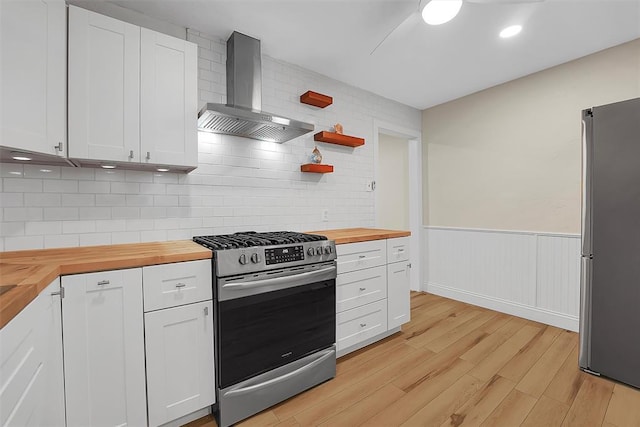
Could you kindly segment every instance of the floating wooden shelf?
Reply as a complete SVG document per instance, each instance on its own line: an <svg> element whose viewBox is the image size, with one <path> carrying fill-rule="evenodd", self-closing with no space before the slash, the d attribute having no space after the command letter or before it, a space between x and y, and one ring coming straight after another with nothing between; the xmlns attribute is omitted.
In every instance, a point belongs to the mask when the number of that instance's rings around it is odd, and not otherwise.
<svg viewBox="0 0 640 427"><path fill-rule="evenodd" d="M322 108L324 108L329 105L331 105L333 101L332 97L315 92L311 91L307 91L307 92L300 96L300 102Z"/></svg>
<svg viewBox="0 0 640 427"><path fill-rule="evenodd" d="M314 135L314 140L317 141L347 146L354 147L360 146L365 144L365 139L341 134L334 133L336 132L321 131Z"/></svg>
<svg viewBox="0 0 640 427"><path fill-rule="evenodd" d="M305 164L301 165L301 172L323 173L332 173L334 168L333 165L321 164Z"/></svg>

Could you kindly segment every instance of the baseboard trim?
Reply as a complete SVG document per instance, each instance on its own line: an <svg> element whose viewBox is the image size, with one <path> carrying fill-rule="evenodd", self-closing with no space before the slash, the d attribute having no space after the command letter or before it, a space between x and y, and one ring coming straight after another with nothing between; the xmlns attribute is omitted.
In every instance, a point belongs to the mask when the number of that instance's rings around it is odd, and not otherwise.
<svg viewBox="0 0 640 427"><path fill-rule="evenodd" d="M578 332L579 328L579 318L577 317L525 305L484 295L440 285L432 283L426 283L424 288L426 292L501 312L573 331Z"/></svg>

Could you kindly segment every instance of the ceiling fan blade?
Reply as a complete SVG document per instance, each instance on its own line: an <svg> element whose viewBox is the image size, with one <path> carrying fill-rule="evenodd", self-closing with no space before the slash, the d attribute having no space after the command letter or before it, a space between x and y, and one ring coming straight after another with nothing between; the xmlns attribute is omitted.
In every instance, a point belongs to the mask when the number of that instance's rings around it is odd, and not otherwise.
<svg viewBox="0 0 640 427"><path fill-rule="evenodd" d="M400 34L404 32L410 28L414 23L415 18L419 16L419 12L413 12L408 15L405 19L396 26L380 41L370 53L371 56L391 35L395 33Z"/></svg>
<svg viewBox="0 0 640 427"><path fill-rule="evenodd" d="M537 3L546 1L544 0L464 0L465 2L477 4L509 4L530 3Z"/></svg>

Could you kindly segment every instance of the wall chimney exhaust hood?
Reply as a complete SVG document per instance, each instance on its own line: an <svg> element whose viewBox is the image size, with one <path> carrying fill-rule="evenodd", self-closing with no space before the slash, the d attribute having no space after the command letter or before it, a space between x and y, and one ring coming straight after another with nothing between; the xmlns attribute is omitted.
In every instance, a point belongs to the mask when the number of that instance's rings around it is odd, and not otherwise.
<svg viewBox="0 0 640 427"><path fill-rule="evenodd" d="M234 31L227 42L227 58L226 67L227 89L227 104L207 103L198 114L198 129L202 131L245 137L259 140L282 143L315 130L313 124L306 123L261 111L261 56L260 41L256 39Z"/></svg>

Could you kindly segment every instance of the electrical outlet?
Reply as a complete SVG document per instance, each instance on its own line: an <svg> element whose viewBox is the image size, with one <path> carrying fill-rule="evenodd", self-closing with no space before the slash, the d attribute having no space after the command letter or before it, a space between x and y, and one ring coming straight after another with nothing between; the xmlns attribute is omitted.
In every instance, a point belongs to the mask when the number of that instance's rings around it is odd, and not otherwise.
<svg viewBox="0 0 640 427"><path fill-rule="evenodd" d="M375 181L368 181L366 184L366 191L374 191L375 187Z"/></svg>
<svg viewBox="0 0 640 427"><path fill-rule="evenodd" d="M323 209L322 214L322 221L325 222L329 221L329 210L327 209Z"/></svg>

